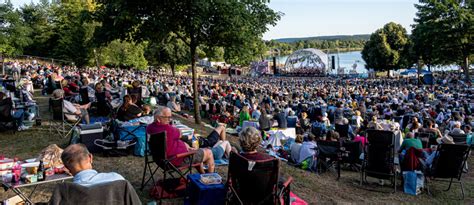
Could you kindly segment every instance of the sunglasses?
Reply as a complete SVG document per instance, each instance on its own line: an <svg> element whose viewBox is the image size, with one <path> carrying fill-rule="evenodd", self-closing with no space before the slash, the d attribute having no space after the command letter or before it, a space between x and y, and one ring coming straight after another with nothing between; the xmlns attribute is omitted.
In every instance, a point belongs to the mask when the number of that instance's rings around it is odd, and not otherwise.
<svg viewBox="0 0 474 205"><path fill-rule="evenodd" d="M161 118L169 119L173 117L171 116L158 116Z"/></svg>

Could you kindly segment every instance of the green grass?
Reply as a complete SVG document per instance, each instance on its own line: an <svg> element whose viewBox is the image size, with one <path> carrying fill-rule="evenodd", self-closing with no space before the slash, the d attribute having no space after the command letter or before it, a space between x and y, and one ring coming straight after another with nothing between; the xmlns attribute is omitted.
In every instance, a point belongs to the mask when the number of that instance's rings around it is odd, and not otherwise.
<svg viewBox="0 0 474 205"><path fill-rule="evenodd" d="M342 171L340 180L336 182L334 174L326 173L319 175L295 168L282 163L281 172L283 176L292 176L294 180L291 186L292 191L311 204L321 203L328 204L342 204L351 203L364 204L368 203L385 204L403 204L407 203L426 204L474 204L474 184L472 170L474 163L472 156L469 161L470 173L463 175L464 186L466 195L465 200L460 200L460 189L458 184L454 184L449 192L441 191L447 188L448 182L432 182L430 187L435 196L431 197L424 193L418 196L411 196L403 193L401 186L396 193L384 193L392 190L389 186L381 187L377 185L371 185L359 186L359 172ZM41 150L51 144L56 144L63 148L67 145L69 139L63 139L47 130L47 126L43 125L29 130L15 133L0 133L0 153L8 157L18 157L22 159L37 157ZM132 183L143 202L148 202L152 200L149 196L149 190L151 186L146 187L144 191L139 191L143 169L144 159L139 157L131 156L116 158L108 158L98 155L94 155L93 167L100 172L117 172L123 176ZM49 200L54 185L40 185L32 198L34 202L44 202ZM180 118L182 122L196 129L199 134L205 135L211 131L208 127L194 125L191 120ZM47 106L45 104L47 97L37 97L41 106L40 110L43 120L48 118ZM15 195L12 191L5 192L0 190L0 201ZM225 178L227 174L227 167L218 167L216 171ZM166 200L167 204L183 204L182 198L177 200ZM228 136L233 145L238 142L236 136ZM25 193L30 193L31 189L25 188ZM370 178L370 182L378 182L375 180ZM377 191L370 191L366 189L373 189ZM47 119L42 122L47 123Z"/></svg>

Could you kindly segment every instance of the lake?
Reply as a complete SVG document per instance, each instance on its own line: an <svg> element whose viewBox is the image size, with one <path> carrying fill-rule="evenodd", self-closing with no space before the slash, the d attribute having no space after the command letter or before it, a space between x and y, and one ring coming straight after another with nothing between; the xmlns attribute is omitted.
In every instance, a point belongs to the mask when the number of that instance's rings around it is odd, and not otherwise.
<svg viewBox="0 0 474 205"><path fill-rule="evenodd" d="M331 53L327 55L330 56L335 56L336 66L337 69L338 65L338 61L340 67L344 67L345 68L345 72L348 73L352 68L355 63L357 65L356 69L358 73L367 73L367 69L365 67L365 62L362 58L361 51L351 51L349 52L340 52L339 54L335 53ZM437 71L442 70L456 70L460 67L456 65L451 65L453 66L442 66L432 67L432 69ZM284 65L288 56L282 56L278 58L277 59L277 64L281 64ZM336 69L332 70L331 69L329 73L336 74ZM329 63L330 65L330 61L329 59Z"/></svg>

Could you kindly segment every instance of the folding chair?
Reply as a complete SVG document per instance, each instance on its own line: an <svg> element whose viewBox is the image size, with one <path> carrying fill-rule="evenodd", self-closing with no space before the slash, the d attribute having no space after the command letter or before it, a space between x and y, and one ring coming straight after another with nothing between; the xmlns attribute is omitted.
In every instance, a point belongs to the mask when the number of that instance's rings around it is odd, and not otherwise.
<svg viewBox="0 0 474 205"><path fill-rule="evenodd" d="M194 151L178 154L174 156L167 156L166 152L167 150L166 136L166 132L159 132L161 133L151 134L149 140L149 145L145 145L149 148L149 154L150 152L153 161L157 166L155 170L152 170L149 160L149 156L145 155L145 163L144 172L142 180L142 185L141 190L151 179L154 183L154 174L161 168L163 175L163 182L166 182L168 174L172 176L172 178L177 179L181 178L186 180L185 174L192 173L192 168L201 164L192 164L193 160L193 156L196 152ZM182 159L186 161L180 166L175 165L170 162L177 159ZM150 172L151 176L145 181L145 177L147 170ZM166 187L162 187L160 196L163 196L164 191ZM159 203L162 204L162 197L160 197ZM176 178L174 174L178 175Z"/></svg>
<svg viewBox="0 0 474 205"><path fill-rule="evenodd" d="M145 165L144 167L142 179L141 186L140 190L144 190L143 189L150 180L152 180L152 183L155 184L154 175L159 168L159 167L154 168L156 169L152 169L152 165L151 164L155 163L152 158L148 143L145 143L145 154L144 159ZM150 177L145 181L145 178L148 171L150 173ZM154 135L166 135L166 133L165 132L161 132ZM149 138L148 134L147 133L147 142Z"/></svg>
<svg viewBox="0 0 474 205"><path fill-rule="evenodd" d="M421 140L423 149L424 148L428 148L431 145L433 145L433 141L435 141L437 140L432 138L434 138L434 135L432 133L424 132L416 132L415 134L415 138L417 138Z"/></svg>
<svg viewBox="0 0 474 205"><path fill-rule="evenodd" d="M361 186L363 182L367 182L367 176L380 179L390 180L393 184L394 192L396 192L396 181L397 177L396 168L394 163L395 151L395 136L392 131L372 130L367 130L367 142L363 150L364 152L364 159L362 164L360 184Z"/></svg>
<svg viewBox="0 0 474 205"><path fill-rule="evenodd" d="M15 120L13 116L13 102L11 98L6 98L1 101L0 102L0 131L12 130L15 133L18 127L18 125Z"/></svg>
<svg viewBox="0 0 474 205"><path fill-rule="evenodd" d="M345 140L347 141L342 141L341 148L340 147L342 163L340 164L349 164L349 168L356 171L360 171L361 167L362 161L359 156L363 153L363 149L362 144L359 140L359 142L355 142L349 141Z"/></svg>
<svg viewBox="0 0 474 205"><path fill-rule="evenodd" d="M467 135L465 134L459 134L455 135L453 134L449 134L449 137L450 135L453 139L453 141L455 144L459 144L466 145L467 143Z"/></svg>
<svg viewBox="0 0 474 205"><path fill-rule="evenodd" d="M318 141L318 147L317 145L318 153L318 164L319 170L323 170L321 166L324 166L326 170L330 170L331 167L335 167L337 175L337 181L340 177L341 165L341 156L342 158L340 147L340 142L326 141Z"/></svg>
<svg viewBox="0 0 474 205"><path fill-rule="evenodd" d="M245 158L236 152L232 152L230 156L229 163L227 183L226 184L229 190L229 194L226 200L231 203L250 205L255 204L260 204L264 205L269 204L275 205L276 204L281 204L290 205L290 185L293 179L290 177L283 183L279 183L279 168L280 162L277 158L272 159L252 161Z"/></svg>
<svg viewBox="0 0 474 205"><path fill-rule="evenodd" d="M71 134L72 134L74 127L78 125L82 120L82 119L79 115L76 120L70 120L64 115L76 115L73 113L65 112L64 109L64 103L63 99L54 99L50 98L49 101L49 106L51 113L50 130L55 129L58 134L63 138L65 138ZM70 143L71 143L72 138L71 136Z"/></svg>
<svg viewBox="0 0 474 205"><path fill-rule="evenodd" d="M287 117L287 127L290 128L296 128L297 124L297 117L295 116L289 116L291 117Z"/></svg>
<svg viewBox="0 0 474 205"><path fill-rule="evenodd" d="M339 133L340 138L345 139L349 139L349 124L343 125L336 124L335 127L335 131Z"/></svg>
<svg viewBox="0 0 474 205"><path fill-rule="evenodd" d="M466 145L454 144L442 144L438 146L436 155L431 166L425 169L425 177L430 177L434 179L439 178L446 179L450 179L449 187L444 191L449 191L454 179L458 179L456 183L459 183L461 187L462 199L464 199L464 189L463 184L461 178L463 171L465 165L469 156L470 146ZM425 180L428 193L431 194L428 184L428 180Z"/></svg>

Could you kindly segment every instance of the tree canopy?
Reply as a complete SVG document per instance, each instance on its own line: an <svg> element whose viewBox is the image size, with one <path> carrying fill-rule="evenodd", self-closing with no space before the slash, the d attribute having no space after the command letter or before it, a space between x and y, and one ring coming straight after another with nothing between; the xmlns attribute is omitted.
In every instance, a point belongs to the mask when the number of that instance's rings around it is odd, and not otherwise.
<svg viewBox="0 0 474 205"><path fill-rule="evenodd" d="M260 40L268 25L275 25L280 18L281 14L274 11L267 6L268 1L214 0L183 0L179 1L171 0L158 1L140 0L131 2L126 0L104 0L97 13L97 20L102 23L102 27L97 30L96 36L106 36L100 39L100 43L106 42L116 38L126 39L131 38L143 40L150 40L158 38L163 38L172 32L189 47L189 59L191 63L193 82L195 121L200 124L199 106L197 84L197 76L195 67L197 48L201 46L214 47L222 47L230 52L235 51L237 46L251 45L258 40Z"/></svg>
<svg viewBox="0 0 474 205"><path fill-rule="evenodd" d="M362 51L362 57L366 63L367 68L372 68L377 71L383 71L394 70L402 68L406 68L410 65L405 55L407 55L409 47L409 40L406 29L399 24L394 23L390 22L383 27L372 33L369 40L365 45Z"/></svg>
<svg viewBox="0 0 474 205"><path fill-rule="evenodd" d="M442 65L453 64L459 64L464 70L465 77L469 82L470 78L468 70L469 66L469 58L474 52L474 1L460 0L447 0L443 1L433 0L421 0L416 6L418 10L415 20L416 24L414 25L413 34L415 52L426 64L438 64Z"/></svg>

